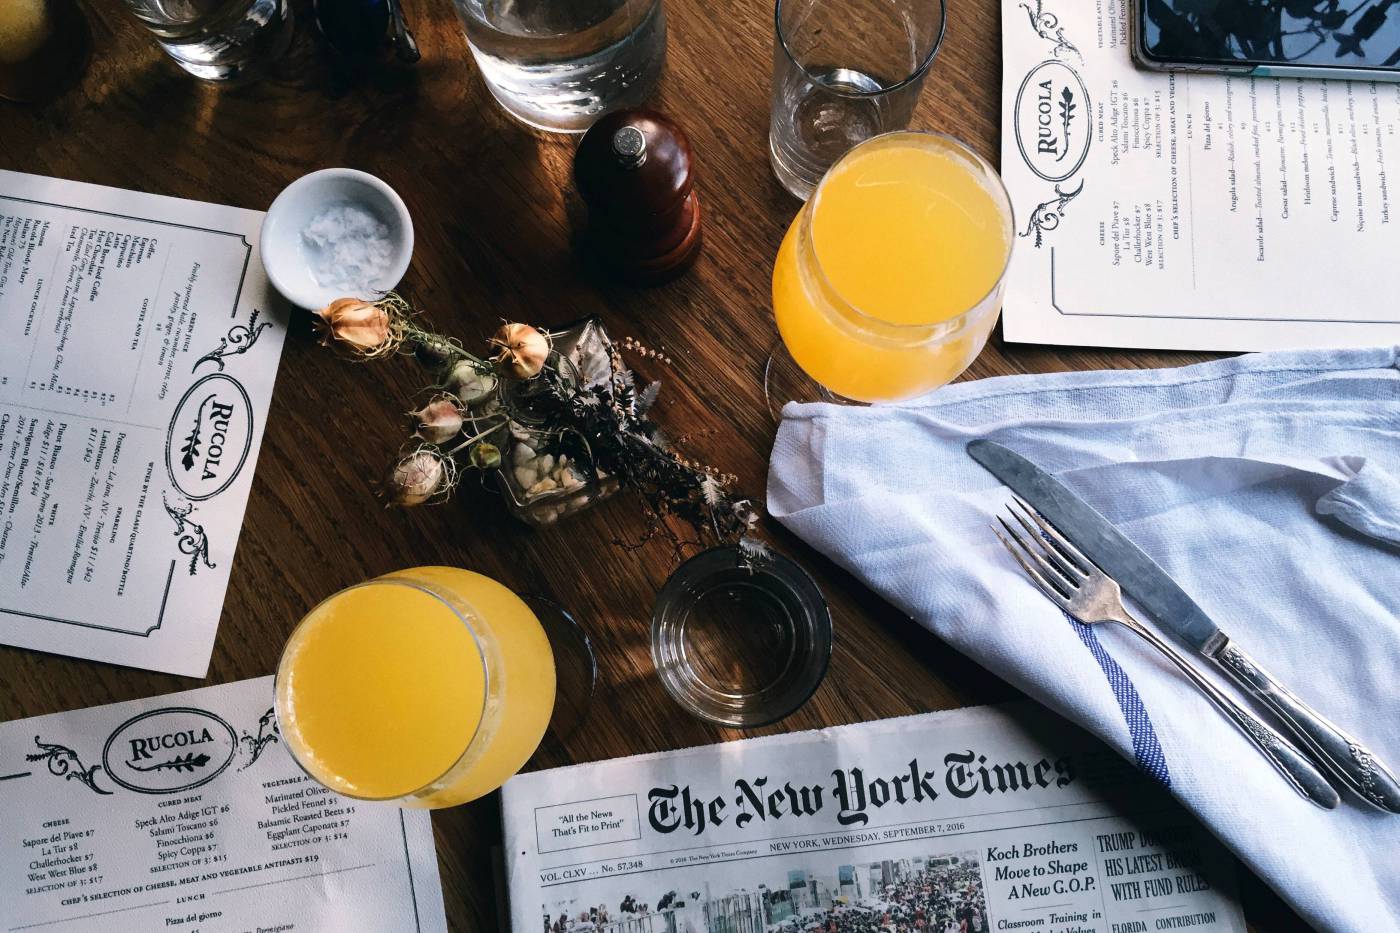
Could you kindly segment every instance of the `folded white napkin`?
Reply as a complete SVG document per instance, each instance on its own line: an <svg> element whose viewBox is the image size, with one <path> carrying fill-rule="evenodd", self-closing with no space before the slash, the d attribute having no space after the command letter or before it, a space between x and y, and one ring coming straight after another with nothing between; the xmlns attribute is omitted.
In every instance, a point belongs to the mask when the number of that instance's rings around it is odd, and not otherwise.
<svg viewBox="0 0 1400 933"><path fill-rule="evenodd" d="M1211 705L1147 646L1119 626L1076 627L1025 578L989 529L1010 493L964 452L967 441L984 436L1012 448L1061 478L1159 562L1236 641L1303 699L1400 770L1400 376L1395 348L1261 354L1172 370L1094 372L998 378L959 384L899 406L790 405L784 413L770 468L768 508L785 525L945 640L1043 703L1087 728L1154 775L1304 917L1323 930L1400 930L1400 817L1367 809L1348 796L1330 813L1302 799Z"/></svg>

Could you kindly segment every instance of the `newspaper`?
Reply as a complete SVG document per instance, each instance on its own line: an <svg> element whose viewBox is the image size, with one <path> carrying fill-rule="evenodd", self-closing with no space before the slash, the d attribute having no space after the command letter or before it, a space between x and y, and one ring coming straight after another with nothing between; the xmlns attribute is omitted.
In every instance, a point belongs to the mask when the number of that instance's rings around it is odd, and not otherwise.
<svg viewBox="0 0 1400 933"><path fill-rule="evenodd" d="M944 712L524 774L506 783L502 798L511 924L515 933L788 933L1033 931L1037 933L1143 933L1162 930L1245 931L1234 895L1234 863L1218 843L1170 798L1098 741L1029 703Z"/></svg>

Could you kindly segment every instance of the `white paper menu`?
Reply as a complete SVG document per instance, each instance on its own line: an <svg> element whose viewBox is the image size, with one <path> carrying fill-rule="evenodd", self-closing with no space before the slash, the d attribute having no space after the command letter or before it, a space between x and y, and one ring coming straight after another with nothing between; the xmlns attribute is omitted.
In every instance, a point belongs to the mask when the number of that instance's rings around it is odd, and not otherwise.
<svg viewBox="0 0 1400 933"><path fill-rule="evenodd" d="M1156 74L1135 69L1128 50L1132 24L1127 0L1003 0L1003 173L1019 225L1005 299L1004 336L1016 342L1197 350L1254 350L1400 344L1400 307L1391 299L1387 279L1400 253L1400 223L1393 220L1389 183L1400 178L1400 84Z"/></svg>
<svg viewBox="0 0 1400 933"><path fill-rule="evenodd" d="M284 338L285 323L263 271L257 245L262 213L9 172L0 171L0 643L180 674L203 676L207 669Z"/></svg>
<svg viewBox="0 0 1400 933"><path fill-rule="evenodd" d="M172 930L181 933L313 933L446 933L442 895L429 813L340 797L304 775L280 741L271 709L271 676L198 690L0 724L0 933L37 929L57 933Z"/></svg>

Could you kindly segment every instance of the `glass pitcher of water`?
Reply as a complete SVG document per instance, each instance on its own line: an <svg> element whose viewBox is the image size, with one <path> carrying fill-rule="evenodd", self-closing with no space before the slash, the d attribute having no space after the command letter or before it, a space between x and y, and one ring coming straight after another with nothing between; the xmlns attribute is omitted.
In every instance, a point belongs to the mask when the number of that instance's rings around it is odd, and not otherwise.
<svg viewBox="0 0 1400 933"><path fill-rule="evenodd" d="M604 113L641 104L650 95L665 59L666 27L661 0L453 0L486 86L509 114L530 125L553 132L583 132Z"/></svg>

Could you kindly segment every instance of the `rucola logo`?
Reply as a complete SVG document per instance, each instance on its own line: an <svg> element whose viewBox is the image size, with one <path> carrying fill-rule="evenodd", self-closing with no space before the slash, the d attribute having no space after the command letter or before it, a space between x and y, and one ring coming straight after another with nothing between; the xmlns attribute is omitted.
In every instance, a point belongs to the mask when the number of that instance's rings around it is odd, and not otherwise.
<svg viewBox="0 0 1400 933"><path fill-rule="evenodd" d="M1064 181L1076 173L1085 161L1090 144L1091 129L1089 124L1090 104L1087 89L1074 69L1062 62L1051 60L1038 64L1024 79L1018 93L1015 108L1015 129L1018 146L1027 165L1039 177L1052 182Z"/></svg>
<svg viewBox="0 0 1400 933"><path fill-rule="evenodd" d="M176 732L130 738L130 755L127 765L134 771L153 771L165 768L176 771L194 771L208 764L211 757L206 753L187 752L183 755L177 754L159 761L156 755L165 752L214 742L208 727L197 730L192 728Z"/></svg>
<svg viewBox="0 0 1400 933"><path fill-rule="evenodd" d="M171 793L197 787L211 780L228 766L237 752L237 738L233 728L216 715L200 709L179 707L154 710L139 715L122 724L109 738L103 750L103 764L110 778L128 789L144 793Z"/></svg>
<svg viewBox="0 0 1400 933"><path fill-rule="evenodd" d="M195 501L211 498L226 489L240 471L250 452L253 430L250 400L245 390L235 379L222 374L211 374L194 383L181 399L170 422L167 438L167 469L173 483L186 498Z"/></svg>

